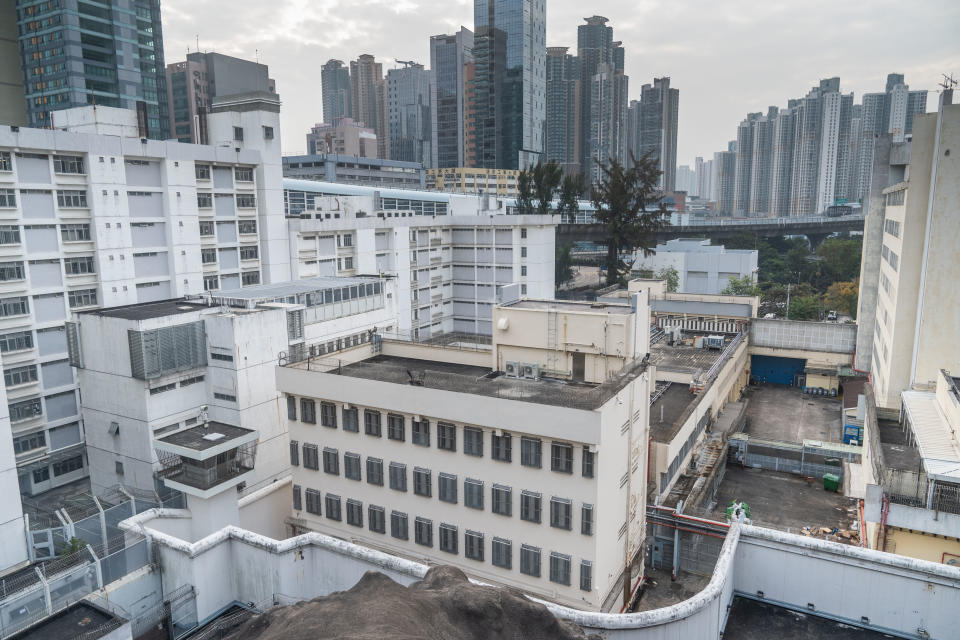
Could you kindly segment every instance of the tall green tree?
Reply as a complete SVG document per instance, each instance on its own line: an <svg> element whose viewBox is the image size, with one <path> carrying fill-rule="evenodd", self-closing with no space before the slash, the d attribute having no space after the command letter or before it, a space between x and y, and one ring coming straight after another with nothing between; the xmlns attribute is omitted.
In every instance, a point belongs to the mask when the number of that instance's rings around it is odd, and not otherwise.
<svg viewBox="0 0 960 640"><path fill-rule="evenodd" d="M555 250L556 254L555 263L555 281L557 288L573 279L573 274L571 250L571 246L557 244Z"/></svg>
<svg viewBox="0 0 960 640"><path fill-rule="evenodd" d="M666 206L661 200L662 193L658 186L658 181L661 174L656 161L649 152L638 160L631 151L629 162L625 165L611 157L606 164L600 163L601 178L591 189L591 199L596 209L595 217L598 222L606 226L608 242L606 259L607 285L618 284L621 275L628 270L620 260L620 251L634 252L639 250L646 257L654 254L654 233L663 228L667 211Z"/></svg>
<svg viewBox="0 0 960 640"><path fill-rule="evenodd" d="M679 285L679 274L676 268L672 266L668 266L661 269L656 273L656 277L661 280L665 280L667 285L667 292L677 292Z"/></svg>
<svg viewBox="0 0 960 640"><path fill-rule="evenodd" d="M537 214L544 215L555 213L567 219L578 209L579 198L584 189L582 176L565 176L559 164L551 161L545 164L541 162L534 166L521 171L517 181L518 195L516 199L516 213L523 215Z"/></svg>

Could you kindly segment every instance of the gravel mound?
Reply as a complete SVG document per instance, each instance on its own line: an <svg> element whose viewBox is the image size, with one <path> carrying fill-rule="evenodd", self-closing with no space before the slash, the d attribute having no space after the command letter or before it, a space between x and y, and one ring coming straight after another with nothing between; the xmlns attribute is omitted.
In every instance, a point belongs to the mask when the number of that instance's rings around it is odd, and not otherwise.
<svg viewBox="0 0 960 640"><path fill-rule="evenodd" d="M449 565L430 568L423 580L404 587L380 572L367 572L352 589L287 607L277 608L255 617L231 631L225 640L317 640L326 639L353 640L443 640L454 639L477 640L587 640L587 636L573 623L556 619L543 605L531 601L519 592L509 589L478 586L470 583L463 572Z"/></svg>

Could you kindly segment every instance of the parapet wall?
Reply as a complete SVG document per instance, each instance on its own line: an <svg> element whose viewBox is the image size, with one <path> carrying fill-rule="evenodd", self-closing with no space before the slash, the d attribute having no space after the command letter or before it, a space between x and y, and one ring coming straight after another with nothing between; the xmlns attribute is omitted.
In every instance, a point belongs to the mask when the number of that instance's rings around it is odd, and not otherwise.
<svg viewBox="0 0 960 640"><path fill-rule="evenodd" d="M677 638L721 638L729 605L735 596L758 598L782 606L815 613L852 624L907 637L947 638L955 631L955 612L960 609L960 569L942 565L736 523L730 527L708 587L688 600L662 609L624 615L582 611L540 601L558 617L570 620L602 638L622 640L662 640ZM197 592L197 616L201 625L232 602L262 602L282 596L284 602L310 599L350 588L369 570L379 571L405 586L425 576L428 566L313 532L281 541L230 526L192 544L156 530L150 523L159 519L190 518L189 511L154 509L122 522L124 529L145 533L156 545L165 593L191 584Z"/></svg>
<svg viewBox="0 0 960 640"><path fill-rule="evenodd" d="M856 347L857 325L820 322L812 322L772 319L753 319L750 328L750 343L751 347L849 354L853 354Z"/></svg>

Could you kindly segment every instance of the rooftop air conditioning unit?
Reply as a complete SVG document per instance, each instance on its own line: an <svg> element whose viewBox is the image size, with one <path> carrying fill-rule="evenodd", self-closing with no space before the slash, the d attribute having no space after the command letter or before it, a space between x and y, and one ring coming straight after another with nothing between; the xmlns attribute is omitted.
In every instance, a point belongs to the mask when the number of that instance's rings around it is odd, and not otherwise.
<svg viewBox="0 0 960 640"><path fill-rule="evenodd" d="M520 377L520 366L518 362L506 362L505 367L505 376L515 378Z"/></svg>

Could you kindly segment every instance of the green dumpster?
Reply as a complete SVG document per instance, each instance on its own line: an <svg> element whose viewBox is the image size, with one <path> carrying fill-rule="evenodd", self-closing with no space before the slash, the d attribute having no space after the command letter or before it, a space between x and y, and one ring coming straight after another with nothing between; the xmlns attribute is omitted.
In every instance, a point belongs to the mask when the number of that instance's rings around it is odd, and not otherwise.
<svg viewBox="0 0 960 640"><path fill-rule="evenodd" d="M836 492L839 490L839 476L832 474L827 473L823 477L824 490Z"/></svg>

